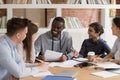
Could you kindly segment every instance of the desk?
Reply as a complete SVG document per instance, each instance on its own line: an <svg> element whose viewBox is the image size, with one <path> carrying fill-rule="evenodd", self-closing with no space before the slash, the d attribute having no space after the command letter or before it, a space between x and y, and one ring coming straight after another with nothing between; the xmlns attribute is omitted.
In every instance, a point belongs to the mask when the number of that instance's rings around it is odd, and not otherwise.
<svg viewBox="0 0 120 80"><path fill-rule="evenodd" d="M65 68L55 67L48 70L52 72L51 73L55 74L59 72L59 71L66 70L77 70L80 72L76 75L76 79L79 80L120 80L120 75L108 78L104 78L96 76L95 76L89 73L100 71L101 70L98 70L90 68L81 68L83 69L75 67L71 68ZM28 77L19 79L22 80L40 80L43 78L38 77L40 78L36 78L34 77L30 76Z"/></svg>

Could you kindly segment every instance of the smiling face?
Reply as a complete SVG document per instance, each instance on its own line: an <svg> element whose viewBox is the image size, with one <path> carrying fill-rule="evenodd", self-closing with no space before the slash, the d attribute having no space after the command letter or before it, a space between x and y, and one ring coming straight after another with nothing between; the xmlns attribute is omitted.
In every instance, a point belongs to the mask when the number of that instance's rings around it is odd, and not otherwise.
<svg viewBox="0 0 120 80"><path fill-rule="evenodd" d="M93 27L89 27L88 32L89 38L92 39L99 37L99 33L96 33Z"/></svg>
<svg viewBox="0 0 120 80"><path fill-rule="evenodd" d="M119 27L116 26L114 22L112 22L112 34L118 36L120 34L120 30Z"/></svg>
<svg viewBox="0 0 120 80"><path fill-rule="evenodd" d="M52 24L51 32L53 37L58 37L61 33L61 32L64 28L64 23L59 21L55 20Z"/></svg>

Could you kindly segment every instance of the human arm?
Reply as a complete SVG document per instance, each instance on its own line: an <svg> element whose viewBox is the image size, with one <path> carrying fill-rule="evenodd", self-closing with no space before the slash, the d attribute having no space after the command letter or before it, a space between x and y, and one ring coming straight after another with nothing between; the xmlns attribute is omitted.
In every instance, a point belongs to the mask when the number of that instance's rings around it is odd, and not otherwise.
<svg viewBox="0 0 120 80"><path fill-rule="evenodd" d="M30 62L33 63L35 62L36 54L35 56L35 51L34 42L32 42L32 47L31 51L30 55L31 53L30 58Z"/></svg>
<svg viewBox="0 0 120 80"><path fill-rule="evenodd" d="M104 54L101 55L102 58L109 54L111 51L110 47L109 46L106 42L107 41L103 41L102 43L103 47L102 45L102 50ZM108 54L105 54L106 53Z"/></svg>
<svg viewBox="0 0 120 80"><path fill-rule="evenodd" d="M34 46L35 50L35 54L37 58L38 57L40 52L41 52L41 48L42 42L41 36L39 36L35 41Z"/></svg>
<svg viewBox="0 0 120 80"><path fill-rule="evenodd" d="M84 40L82 44L81 48L79 52L79 57L87 57L87 54L85 53L86 49L86 41Z"/></svg>

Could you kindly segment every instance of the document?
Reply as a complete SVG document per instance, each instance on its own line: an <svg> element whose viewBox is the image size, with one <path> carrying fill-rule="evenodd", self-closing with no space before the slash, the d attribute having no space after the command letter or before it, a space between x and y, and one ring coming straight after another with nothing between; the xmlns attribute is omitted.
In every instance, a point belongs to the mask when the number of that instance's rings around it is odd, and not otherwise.
<svg viewBox="0 0 120 80"><path fill-rule="evenodd" d="M59 59L62 55L62 53L49 50L46 50L45 53L44 57L45 55L45 61L55 61L59 60Z"/></svg>
<svg viewBox="0 0 120 80"><path fill-rule="evenodd" d="M35 66L34 68L33 66L31 75L34 77L41 77L49 75L54 75L49 71L39 71Z"/></svg>
<svg viewBox="0 0 120 80"><path fill-rule="evenodd" d="M74 60L82 62L85 62L89 60L86 58L74 58L76 59L72 59Z"/></svg>
<svg viewBox="0 0 120 80"><path fill-rule="evenodd" d="M120 69L120 65L117 64L112 62L104 62L100 63L96 63L96 67L106 69L106 70L109 69Z"/></svg>
<svg viewBox="0 0 120 80"><path fill-rule="evenodd" d="M62 76L71 77L75 77L79 71L73 70L65 70L58 72L59 73L55 75L57 76Z"/></svg>
<svg viewBox="0 0 120 80"><path fill-rule="evenodd" d="M115 70L111 69L113 70L107 70L107 71L115 73L120 74L120 69L113 69Z"/></svg>
<svg viewBox="0 0 120 80"><path fill-rule="evenodd" d="M75 66L73 65L76 65L80 63L81 63L83 62L79 62L74 60L66 60L68 61L60 62L53 62L49 64L49 67L53 67L57 66L59 67L70 68Z"/></svg>
<svg viewBox="0 0 120 80"><path fill-rule="evenodd" d="M74 78L70 77L58 76L47 76L42 79L43 80L77 80Z"/></svg>
<svg viewBox="0 0 120 80"><path fill-rule="evenodd" d="M94 72L90 74L92 74L100 77L107 78L115 76L119 75L118 74L106 71L102 71L98 72Z"/></svg>

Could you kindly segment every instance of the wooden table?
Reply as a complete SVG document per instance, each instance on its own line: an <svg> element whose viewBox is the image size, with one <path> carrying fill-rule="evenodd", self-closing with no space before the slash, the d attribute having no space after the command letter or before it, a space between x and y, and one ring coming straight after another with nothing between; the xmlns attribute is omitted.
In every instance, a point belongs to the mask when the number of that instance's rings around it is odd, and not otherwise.
<svg viewBox="0 0 120 80"><path fill-rule="evenodd" d="M58 73L59 71L66 70L78 70L79 71L77 75L74 77L78 80L120 80L120 75L108 78L104 78L92 75L92 74L90 73L99 71L101 70L97 70L92 68L78 68L80 67L67 68L56 67L49 69L50 72L54 74ZM42 78L40 77L36 78L31 76L23 78L19 79L21 80L42 80Z"/></svg>

